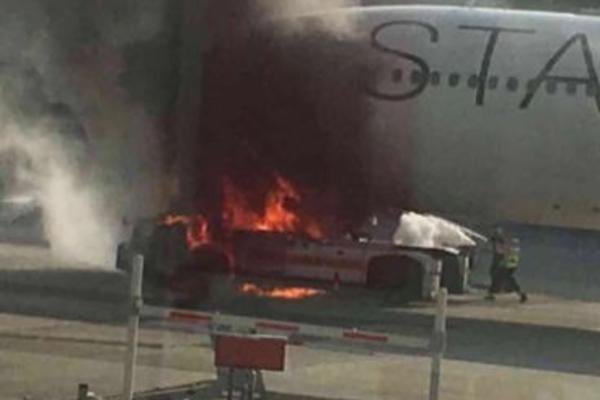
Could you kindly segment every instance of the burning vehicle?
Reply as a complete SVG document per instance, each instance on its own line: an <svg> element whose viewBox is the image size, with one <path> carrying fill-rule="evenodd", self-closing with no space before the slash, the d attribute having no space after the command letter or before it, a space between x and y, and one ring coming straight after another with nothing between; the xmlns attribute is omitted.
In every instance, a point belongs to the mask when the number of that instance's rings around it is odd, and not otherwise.
<svg viewBox="0 0 600 400"><path fill-rule="evenodd" d="M248 208L239 192L227 181L224 186L221 234L217 237L207 218L200 214L190 215L168 214L135 222L130 239L119 246L117 258L117 268L128 271L133 254L142 254L145 258L145 279L170 291L171 297L193 297L200 302L210 290L211 276L232 276L244 280L236 286L239 292L261 296L294 299L314 296L343 287L357 287L397 293L400 298L407 300L433 299L441 284L458 294L466 289L471 248L459 248L435 246L424 247L400 245L390 240L382 240L365 230L348 232L339 236L327 236L325 227L314 218L303 216L298 207L301 197L290 182L278 177L274 187L266 194L262 211L255 212Z"/></svg>
<svg viewBox="0 0 600 400"><path fill-rule="evenodd" d="M387 55L374 53L366 31L343 35L311 18L301 20L302 31L289 28L283 20L268 17L257 21L240 16L239 27L233 30L228 23L216 26L201 63L201 73L189 75L181 85L187 106L176 113L173 135L165 136L164 146L169 152L165 201L160 203L165 214L133 223L132 235L119 246L117 267L127 271L133 253L145 255L145 277L174 292L186 292L200 297L216 276L235 276L234 282L248 278L238 286L240 292L273 297L308 297L340 287L356 287L402 293L405 299L432 298L441 282L458 293L466 288L471 246L405 244L393 241L393 230L382 236L363 232L361 225L378 211L422 209L414 195L414 173L410 161L414 153L408 135L409 124L389 133L366 88L378 87L384 72L381 67ZM397 226L398 212L389 219ZM279 290L284 285L295 290Z"/></svg>

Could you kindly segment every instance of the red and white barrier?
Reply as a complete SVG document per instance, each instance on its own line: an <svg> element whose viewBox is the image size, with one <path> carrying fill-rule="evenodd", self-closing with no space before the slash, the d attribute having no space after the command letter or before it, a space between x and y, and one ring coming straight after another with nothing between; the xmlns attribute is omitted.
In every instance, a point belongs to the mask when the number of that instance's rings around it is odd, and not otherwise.
<svg viewBox="0 0 600 400"><path fill-rule="evenodd" d="M290 322L232 315L148 306L142 306L141 315L147 318L165 320L175 324L192 325L215 333L222 331L246 333L250 332L276 334L285 336L291 339L294 344L304 343L312 338L321 339L326 339L343 343L352 343L371 344L383 346L424 349L428 348L429 340L425 338L396 335L384 333L317 325Z"/></svg>
<svg viewBox="0 0 600 400"><path fill-rule="evenodd" d="M342 346L363 345L372 345L383 351L392 352L396 349L412 349L431 351L432 361L430 392L430 400L438 400L442 360L445 349L445 328L447 293L445 289L440 290L433 332L431 337L416 337L335 327L223 314L142 305L140 300L142 269L142 260L134 264L132 275L132 314L129 327L128 356L126 365L124 399L131 399L132 382L126 383L133 379L137 341L137 334L139 318L165 321L172 324L182 324L203 330L210 334L216 334L220 332L254 334L274 334L286 337L291 344L310 344L312 339L332 341Z"/></svg>

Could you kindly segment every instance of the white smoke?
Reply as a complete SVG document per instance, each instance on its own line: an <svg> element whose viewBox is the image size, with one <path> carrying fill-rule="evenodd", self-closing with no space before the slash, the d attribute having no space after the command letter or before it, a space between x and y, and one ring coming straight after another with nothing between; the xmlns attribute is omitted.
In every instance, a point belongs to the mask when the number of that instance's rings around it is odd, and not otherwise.
<svg viewBox="0 0 600 400"><path fill-rule="evenodd" d="M288 16L301 15L319 12L324 12L333 11L345 7L355 6L361 3L357 0L276 0L259 0L258 3L259 10L261 10L275 16Z"/></svg>
<svg viewBox="0 0 600 400"><path fill-rule="evenodd" d="M0 20L0 151L16 151L28 161L17 170L22 192L28 194L33 190L43 209L45 231L53 252L62 258L100 265L113 265L115 239L123 217L133 219L142 215L151 215L165 208L166 196L162 186L165 176L161 143L165 117L170 110L171 86L169 67L157 61L166 50L171 26L171 4L168 0L120 2L83 2L71 0L57 4L43 0L5 0Z"/></svg>
<svg viewBox="0 0 600 400"><path fill-rule="evenodd" d="M406 212L400 218L399 225L394 235L393 240L394 244L408 246L430 248L458 247L467 246L474 246L476 243L466 232L463 228L456 224L442 218L430 215L424 215L412 212Z"/></svg>
<svg viewBox="0 0 600 400"><path fill-rule="evenodd" d="M322 29L340 36L346 36L355 34L357 25L353 14L339 12L341 9L360 5L360 0L258 0L257 5L260 14L265 15L269 18L278 20L280 26L295 31L300 31L306 29L311 23L310 27L314 27L315 22L321 30ZM300 17L315 17L309 19Z"/></svg>
<svg viewBox="0 0 600 400"><path fill-rule="evenodd" d="M41 127L24 127L9 123L0 129L0 152L17 152L28 160L16 170L20 186L29 188L40 203L43 213L43 222L46 239L49 241L52 253L59 258L99 266L113 265L116 243L118 222L115 214L108 213L103 206L103 197L93 186L81 180L81 173L74 158L74 147L63 142L59 136L46 131Z"/></svg>

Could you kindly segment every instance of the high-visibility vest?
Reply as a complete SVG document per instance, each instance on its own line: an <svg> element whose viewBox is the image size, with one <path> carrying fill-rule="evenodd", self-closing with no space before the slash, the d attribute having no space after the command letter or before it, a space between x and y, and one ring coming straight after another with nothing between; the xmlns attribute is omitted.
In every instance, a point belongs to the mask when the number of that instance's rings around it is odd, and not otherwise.
<svg viewBox="0 0 600 400"><path fill-rule="evenodd" d="M509 246L505 261L506 265L506 268L511 269L515 269L518 267L520 256L520 248L517 246Z"/></svg>

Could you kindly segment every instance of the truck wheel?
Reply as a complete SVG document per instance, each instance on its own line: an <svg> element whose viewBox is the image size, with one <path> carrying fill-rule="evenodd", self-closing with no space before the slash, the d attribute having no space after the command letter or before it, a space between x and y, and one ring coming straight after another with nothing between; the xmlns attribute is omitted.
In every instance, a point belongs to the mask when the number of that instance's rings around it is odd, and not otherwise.
<svg viewBox="0 0 600 400"><path fill-rule="evenodd" d="M367 284L368 288L389 290L402 295L402 297L408 300L420 299L423 279L422 267L419 262L409 257L403 256L381 256L370 261L367 276Z"/></svg>

